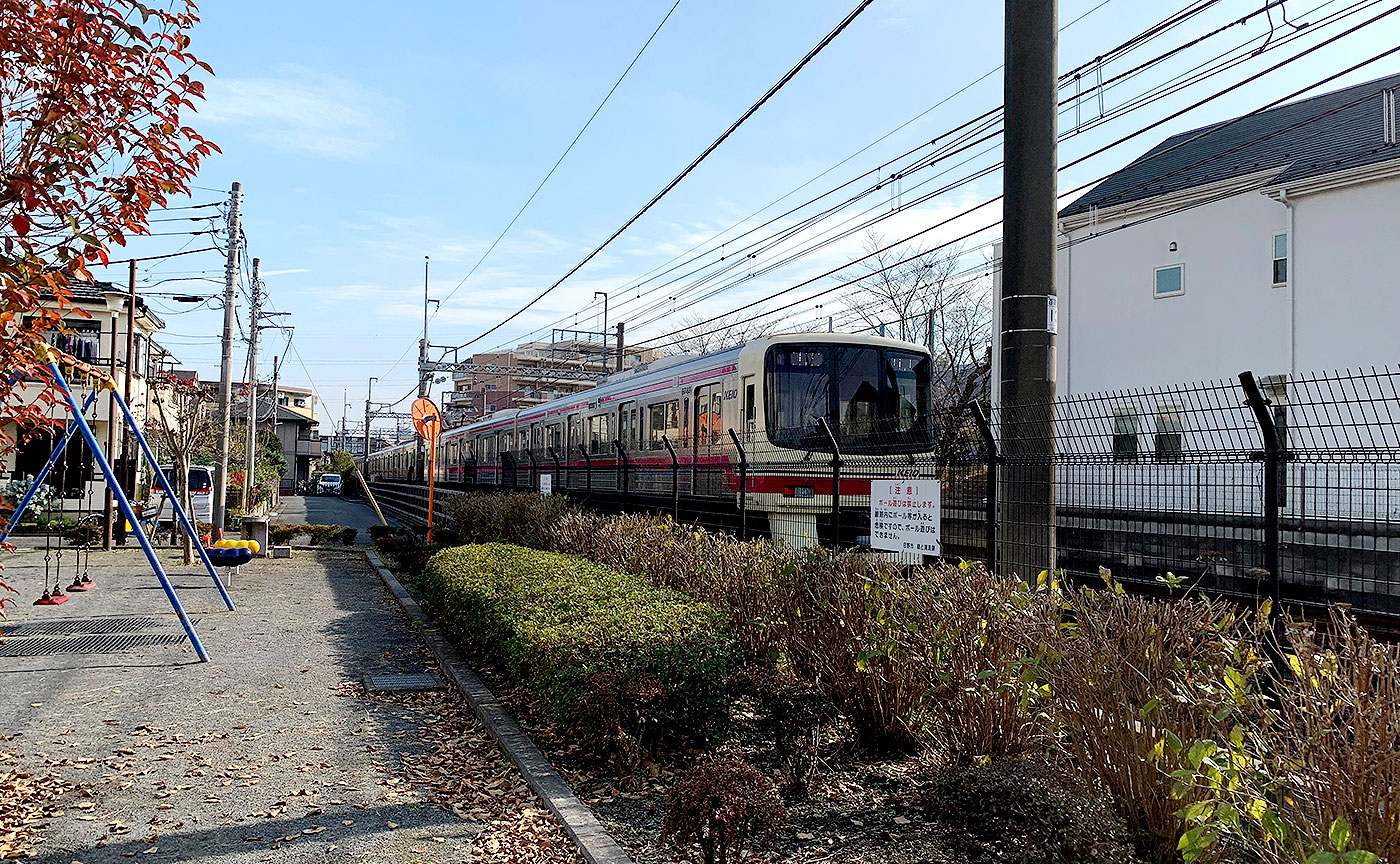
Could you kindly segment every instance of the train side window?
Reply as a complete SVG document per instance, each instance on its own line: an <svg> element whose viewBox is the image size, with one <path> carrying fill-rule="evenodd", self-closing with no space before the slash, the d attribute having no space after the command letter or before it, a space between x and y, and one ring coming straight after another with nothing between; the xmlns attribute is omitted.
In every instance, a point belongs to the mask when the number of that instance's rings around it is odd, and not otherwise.
<svg viewBox="0 0 1400 864"><path fill-rule="evenodd" d="M745 429L746 433L751 434L755 431L756 421L755 390L755 386L750 380L745 387L745 403L744 407L745 417Z"/></svg>
<svg viewBox="0 0 1400 864"><path fill-rule="evenodd" d="M546 441L546 446L554 449L556 453L562 448L562 433L561 424L555 423L547 426Z"/></svg>
<svg viewBox="0 0 1400 864"><path fill-rule="evenodd" d="M607 454L611 449L611 437L609 433L609 414L593 415L588 418L588 449L591 454Z"/></svg>
<svg viewBox="0 0 1400 864"><path fill-rule="evenodd" d="M648 447L652 450L664 450L663 438L670 438L674 447L680 432L680 402L675 400L648 406Z"/></svg>

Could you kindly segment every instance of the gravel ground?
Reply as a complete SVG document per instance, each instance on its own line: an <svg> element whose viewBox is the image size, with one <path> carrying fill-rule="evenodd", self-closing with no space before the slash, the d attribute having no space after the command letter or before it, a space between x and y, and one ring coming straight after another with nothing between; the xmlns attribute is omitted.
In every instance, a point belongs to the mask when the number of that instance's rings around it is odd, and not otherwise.
<svg viewBox="0 0 1400 864"><path fill-rule="evenodd" d="M360 682L367 675L435 671L434 661L363 558L343 551L297 551L295 559L255 561L232 581L237 612L225 612L208 577L169 558L173 580L211 656L211 663L198 663L185 640L105 652L63 653L76 637L34 633L36 628L68 627L78 634L117 630L157 637L181 634L167 603L139 552L94 553L89 568L98 588L59 607L11 606L0 637L0 813L29 813L18 829L0 817L0 859L32 843L33 860L61 864L142 860L259 861L577 861L575 850L472 716L449 691L407 695L367 694ZM33 598L43 577L43 552L6 555L3 579Z"/></svg>

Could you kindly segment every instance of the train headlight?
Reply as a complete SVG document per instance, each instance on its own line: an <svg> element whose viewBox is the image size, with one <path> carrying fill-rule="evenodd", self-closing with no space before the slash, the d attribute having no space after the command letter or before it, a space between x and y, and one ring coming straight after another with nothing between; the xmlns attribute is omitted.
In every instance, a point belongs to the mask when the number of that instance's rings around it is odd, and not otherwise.
<svg viewBox="0 0 1400 864"><path fill-rule="evenodd" d="M783 493L784 497L804 499L815 498L814 487L810 486L786 486Z"/></svg>

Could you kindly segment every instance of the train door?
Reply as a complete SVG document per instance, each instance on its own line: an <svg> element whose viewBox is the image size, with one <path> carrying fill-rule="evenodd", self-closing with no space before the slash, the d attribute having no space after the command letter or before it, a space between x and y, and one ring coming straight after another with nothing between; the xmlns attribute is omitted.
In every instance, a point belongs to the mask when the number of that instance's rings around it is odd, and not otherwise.
<svg viewBox="0 0 1400 864"><path fill-rule="evenodd" d="M697 495L722 495L727 484L724 474L725 455L724 446L726 439L722 408L723 387L720 382L699 386L694 390L692 433L693 493Z"/></svg>
<svg viewBox="0 0 1400 864"><path fill-rule="evenodd" d="M756 436L756 384L754 375L748 375L743 377L741 385L742 403L742 428L741 437L747 447Z"/></svg>
<svg viewBox="0 0 1400 864"><path fill-rule="evenodd" d="M618 409L617 440L621 445L625 454L625 458L619 458L617 466L618 476L617 480L619 489L633 485L624 483L624 472L631 472L631 463L637 459L639 434L638 425L640 420L636 401L630 401L621 404Z"/></svg>
<svg viewBox="0 0 1400 864"><path fill-rule="evenodd" d="M514 452L515 444L515 433L512 429L501 433L499 437L499 449L501 464L501 485L507 489L512 488L516 485L517 475L517 463Z"/></svg>

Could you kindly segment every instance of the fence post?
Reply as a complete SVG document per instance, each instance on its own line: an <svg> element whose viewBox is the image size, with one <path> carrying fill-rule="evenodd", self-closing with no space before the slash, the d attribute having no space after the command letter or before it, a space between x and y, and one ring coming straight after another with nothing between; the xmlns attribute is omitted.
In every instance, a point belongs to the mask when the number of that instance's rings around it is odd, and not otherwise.
<svg viewBox="0 0 1400 864"><path fill-rule="evenodd" d="M1264 450L1250 455L1264 462L1263 516L1264 520L1264 567L1272 580L1272 608L1270 612L1271 623L1276 621L1282 605L1282 576L1280 568L1280 468L1286 457L1278 437L1273 417L1270 411L1270 401L1263 396L1251 371L1244 371L1238 376L1248 404L1255 416Z"/></svg>
<svg viewBox="0 0 1400 864"><path fill-rule="evenodd" d="M560 465L561 461L556 450L552 444L547 447L549 456L551 457L555 465L554 478L554 482L562 492L565 488Z"/></svg>
<svg viewBox="0 0 1400 864"><path fill-rule="evenodd" d="M614 439L614 446L619 455L621 472L621 479L620 486L622 502L625 506L628 496L629 476L629 463L624 445L621 443L620 439Z"/></svg>
<svg viewBox="0 0 1400 864"><path fill-rule="evenodd" d="M832 508L833 534L836 550L841 548L840 532L841 528L840 503L841 457L839 445L825 417L819 417L818 426L827 439L832 451Z"/></svg>
<svg viewBox="0 0 1400 864"><path fill-rule="evenodd" d="M584 459L585 465L586 493L591 495L592 487L592 479L591 458L585 445L581 443L577 445Z"/></svg>
<svg viewBox="0 0 1400 864"><path fill-rule="evenodd" d="M985 515L986 529L986 548L985 552L988 570L995 573L997 563L997 514L998 467L1001 460L996 441L987 416L980 404L974 403L972 407L974 418L987 449L986 468L986 511Z"/></svg>
<svg viewBox="0 0 1400 864"><path fill-rule="evenodd" d="M531 464L530 483L530 487L531 491L538 491L538 475L537 462L532 448L526 448L526 453L529 458Z"/></svg>
<svg viewBox="0 0 1400 864"><path fill-rule="evenodd" d="M662 440L671 457L672 463L671 471L672 475L672 516L673 522L679 522L679 496L678 483L679 465L677 453L667 436L663 436Z"/></svg>
<svg viewBox="0 0 1400 864"><path fill-rule="evenodd" d="M728 433L735 446L739 456L739 510L741 522L740 533L741 541L747 541L747 472L748 464L745 451L737 435L733 429L729 428Z"/></svg>

